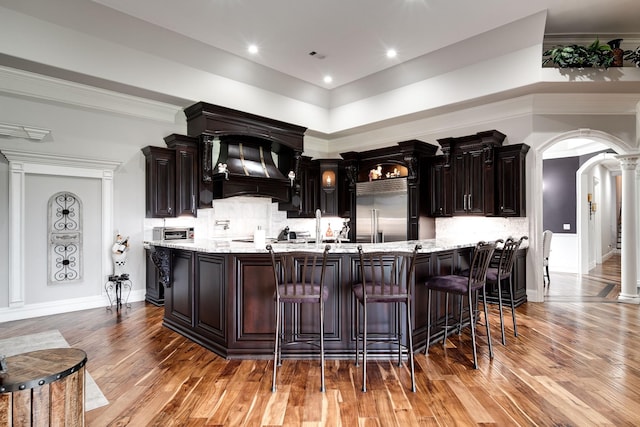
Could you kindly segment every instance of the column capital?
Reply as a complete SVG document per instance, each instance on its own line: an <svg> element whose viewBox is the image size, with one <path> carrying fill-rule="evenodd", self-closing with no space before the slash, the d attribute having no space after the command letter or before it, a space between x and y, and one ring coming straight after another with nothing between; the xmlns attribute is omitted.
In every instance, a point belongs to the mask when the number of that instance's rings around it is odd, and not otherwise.
<svg viewBox="0 0 640 427"><path fill-rule="evenodd" d="M624 154L615 156L615 158L619 160L623 170L635 170L639 160L640 160L640 153L635 153L631 154Z"/></svg>

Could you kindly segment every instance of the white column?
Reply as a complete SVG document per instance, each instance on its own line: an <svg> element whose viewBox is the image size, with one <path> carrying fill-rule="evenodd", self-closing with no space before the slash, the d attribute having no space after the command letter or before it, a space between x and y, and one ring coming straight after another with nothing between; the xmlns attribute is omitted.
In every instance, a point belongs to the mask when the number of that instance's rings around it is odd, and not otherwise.
<svg viewBox="0 0 640 427"><path fill-rule="evenodd" d="M616 156L620 160L622 171L622 229L621 272L621 292L618 298L620 302L640 304L640 297L637 289L637 247L636 224L636 174L635 172L638 160L640 157L638 154Z"/></svg>
<svg viewBox="0 0 640 427"><path fill-rule="evenodd" d="M10 161L9 164L9 273L9 307L20 307L24 306L25 291L24 280L24 220L25 186L25 172L23 163Z"/></svg>

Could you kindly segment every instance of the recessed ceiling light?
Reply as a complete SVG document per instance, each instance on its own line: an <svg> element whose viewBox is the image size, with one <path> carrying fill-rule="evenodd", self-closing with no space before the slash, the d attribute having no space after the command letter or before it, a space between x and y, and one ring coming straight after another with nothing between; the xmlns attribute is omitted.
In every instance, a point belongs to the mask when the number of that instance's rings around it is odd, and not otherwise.
<svg viewBox="0 0 640 427"><path fill-rule="evenodd" d="M247 49L250 54L257 54L259 50L257 45L254 44L250 44Z"/></svg>
<svg viewBox="0 0 640 427"><path fill-rule="evenodd" d="M323 80L324 80L324 82L328 84L332 82L333 80L331 76L330 75L326 75Z"/></svg>
<svg viewBox="0 0 640 427"><path fill-rule="evenodd" d="M389 49L388 51L387 49L386 56L389 58L395 58L397 55L397 53L395 49Z"/></svg>

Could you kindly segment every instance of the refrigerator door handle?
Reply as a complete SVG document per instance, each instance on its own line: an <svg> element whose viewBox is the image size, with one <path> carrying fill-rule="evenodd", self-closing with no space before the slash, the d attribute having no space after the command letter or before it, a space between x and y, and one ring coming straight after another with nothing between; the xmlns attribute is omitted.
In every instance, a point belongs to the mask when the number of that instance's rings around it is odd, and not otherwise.
<svg viewBox="0 0 640 427"><path fill-rule="evenodd" d="M371 209L370 212L371 225L370 230L370 243L374 243L375 242L374 238L376 231L377 226L376 221L375 209Z"/></svg>
<svg viewBox="0 0 640 427"><path fill-rule="evenodd" d="M463 211L467 211L467 195L465 195L467 194L463 195Z"/></svg>

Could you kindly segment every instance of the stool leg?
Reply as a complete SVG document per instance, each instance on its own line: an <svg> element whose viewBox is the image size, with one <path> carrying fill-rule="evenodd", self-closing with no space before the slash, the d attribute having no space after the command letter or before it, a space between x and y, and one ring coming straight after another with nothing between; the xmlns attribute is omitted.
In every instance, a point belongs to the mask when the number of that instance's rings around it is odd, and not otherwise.
<svg viewBox="0 0 640 427"><path fill-rule="evenodd" d="M514 296L512 280L512 278L510 275L509 280L509 284L510 298L511 304L512 316L514 331L514 336L518 337L517 336L516 314L515 309Z"/></svg>
<svg viewBox="0 0 640 427"><path fill-rule="evenodd" d="M468 294L468 299L470 310L470 322L472 341L473 363L474 370L478 368L477 362L476 339L475 330L474 313L472 301L472 293L470 288Z"/></svg>
<svg viewBox="0 0 640 427"><path fill-rule="evenodd" d="M486 330L488 343L490 356L490 359L493 359L493 352L491 338L489 325L488 310L488 306L485 301L485 303L483 303L484 309ZM483 300L486 301L486 290L484 286L482 289L483 296Z"/></svg>
<svg viewBox="0 0 640 427"><path fill-rule="evenodd" d="M502 345L506 345L505 331L504 324L503 312L502 297L501 282L502 280L498 276L497 283L497 288L499 304L499 313L501 329ZM485 303L486 305L486 300Z"/></svg>
<svg viewBox="0 0 640 427"><path fill-rule="evenodd" d="M276 374L278 362L279 354L280 325L280 320L281 322L280 315L281 317L279 300L277 297L275 302L276 316L275 334L274 355L274 364L273 369L272 388L272 392L276 392Z"/></svg>
<svg viewBox="0 0 640 427"><path fill-rule="evenodd" d="M425 351L425 355L428 355L428 352L430 344L431 318L431 297L432 291L430 288L428 291L427 316L427 331L426 340Z"/></svg>
<svg viewBox="0 0 640 427"><path fill-rule="evenodd" d="M359 308L360 302L356 298L355 313L355 327L356 337L355 366L359 366L359 356L360 358L359 349L359 340L360 330L359 332L360 326Z"/></svg>
<svg viewBox="0 0 640 427"><path fill-rule="evenodd" d="M325 393L325 366L324 343L324 302L322 296L320 296L320 349L321 355L320 353L321 363L321 384L320 391Z"/></svg>
<svg viewBox="0 0 640 427"><path fill-rule="evenodd" d="M395 303L397 316L397 320L398 340L398 367L402 367L402 362L401 358L402 352L401 337L402 339L401 326L402 328L401 319L401 304L399 303Z"/></svg>
<svg viewBox="0 0 640 427"><path fill-rule="evenodd" d="M443 348L446 348L446 343L448 332L448 314L449 298L449 294L445 292L445 321L443 339Z"/></svg>
<svg viewBox="0 0 640 427"><path fill-rule="evenodd" d="M415 378L414 365L414 360L413 343L412 336L411 317L411 313L410 309L411 301L407 299L406 306L407 323L408 349L408 354L410 366L411 376L411 391L416 392Z"/></svg>
<svg viewBox="0 0 640 427"><path fill-rule="evenodd" d="M363 382L362 391L366 393L366 381L367 359L367 305L366 300L364 300L363 307L363 366Z"/></svg>

